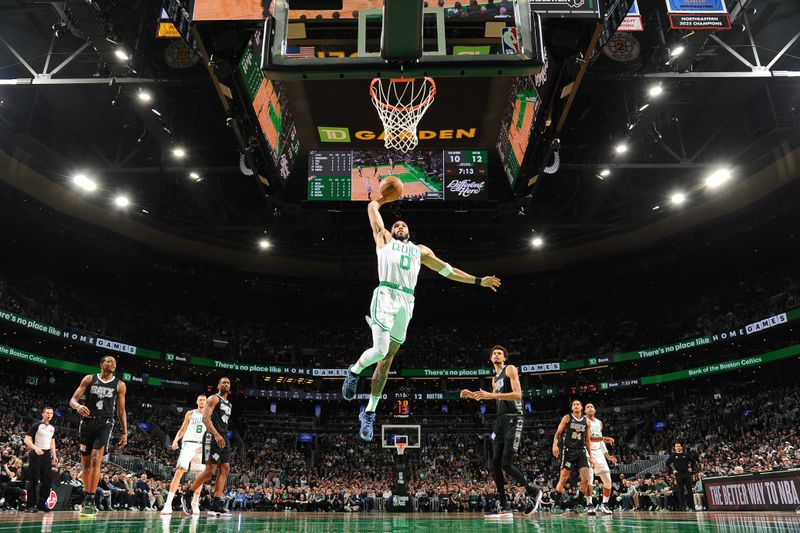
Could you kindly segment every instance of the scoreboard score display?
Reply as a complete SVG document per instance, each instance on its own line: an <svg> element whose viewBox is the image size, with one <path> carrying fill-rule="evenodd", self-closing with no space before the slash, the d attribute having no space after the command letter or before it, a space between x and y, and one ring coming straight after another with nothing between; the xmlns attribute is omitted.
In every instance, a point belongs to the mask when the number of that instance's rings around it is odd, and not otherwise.
<svg viewBox="0 0 800 533"><path fill-rule="evenodd" d="M311 151L309 155L307 199L311 201L364 201L377 200L380 196L380 182L388 176L397 177L403 184L404 191L401 201L457 200L488 200L488 152L480 150L419 151L402 154L383 151L352 151Z"/></svg>

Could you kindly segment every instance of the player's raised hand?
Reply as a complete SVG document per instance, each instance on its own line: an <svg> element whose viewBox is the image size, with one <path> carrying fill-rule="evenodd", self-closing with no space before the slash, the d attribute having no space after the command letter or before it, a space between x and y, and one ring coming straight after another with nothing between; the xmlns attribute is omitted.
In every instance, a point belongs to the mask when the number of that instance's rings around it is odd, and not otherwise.
<svg viewBox="0 0 800 533"><path fill-rule="evenodd" d="M475 398L475 393L472 392L466 389L462 389L460 392L460 398L476 399Z"/></svg>
<svg viewBox="0 0 800 533"><path fill-rule="evenodd" d="M493 292L497 292L497 290L501 285L501 280L493 275L489 276L481 277L481 286L484 287L490 288Z"/></svg>

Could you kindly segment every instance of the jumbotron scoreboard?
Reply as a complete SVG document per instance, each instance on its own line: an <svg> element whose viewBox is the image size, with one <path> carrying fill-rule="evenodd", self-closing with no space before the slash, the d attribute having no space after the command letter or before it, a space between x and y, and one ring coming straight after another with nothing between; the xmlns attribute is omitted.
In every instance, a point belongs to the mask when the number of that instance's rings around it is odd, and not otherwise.
<svg viewBox="0 0 800 533"><path fill-rule="evenodd" d="M462 150L452 151L444 151L444 172L445 178L457 179L471 178L485 180L487 176L487 152L478 150Z"/></svg>
<svg viewBox="0 0 800 533"><path fill-rule="evenodd" d="M307 199L311 201L366 201L379 199L381 181L389 176L397 177L404 185L403 201L439 201L488 200L488 152L484 150L463 150L421 151L404 154L382 151L339 150L335 151L309 151Z"/></svg>

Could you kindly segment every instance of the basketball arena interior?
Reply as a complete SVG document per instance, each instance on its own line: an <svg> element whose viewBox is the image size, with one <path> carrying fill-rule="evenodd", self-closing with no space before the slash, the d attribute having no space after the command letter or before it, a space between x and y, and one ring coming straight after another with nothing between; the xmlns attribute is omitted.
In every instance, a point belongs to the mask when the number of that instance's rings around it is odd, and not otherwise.
<svg viewBox="0 0 800 533"><path fill-rule="evenodd" d="M800 213L800 2L767 0L0 0L0 533L128 532L149 533L476 531L664 532L800 532Z"/></svg>

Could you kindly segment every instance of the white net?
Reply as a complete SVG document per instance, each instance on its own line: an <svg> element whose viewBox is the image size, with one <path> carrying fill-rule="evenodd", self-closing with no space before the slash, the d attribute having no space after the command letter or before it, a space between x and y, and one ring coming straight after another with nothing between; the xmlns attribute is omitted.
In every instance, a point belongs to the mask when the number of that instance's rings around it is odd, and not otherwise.
<svg viewBox="0 0 800 533"><path fill-rule="evenodd" d="M429 77L418 79L385 79L377 78L373 79L370 88L371 99L384 126L384 143L386 148L407 152L415 148L418 143L417 127L421 119L433 101L436 93L436 85L433 79Z"/></svg>

